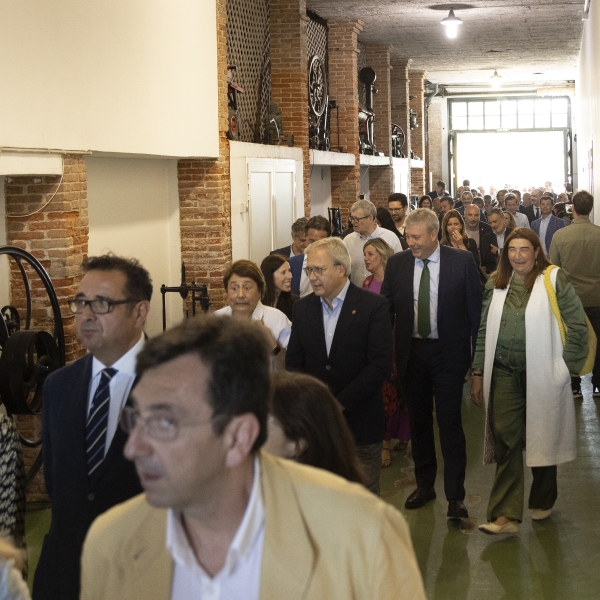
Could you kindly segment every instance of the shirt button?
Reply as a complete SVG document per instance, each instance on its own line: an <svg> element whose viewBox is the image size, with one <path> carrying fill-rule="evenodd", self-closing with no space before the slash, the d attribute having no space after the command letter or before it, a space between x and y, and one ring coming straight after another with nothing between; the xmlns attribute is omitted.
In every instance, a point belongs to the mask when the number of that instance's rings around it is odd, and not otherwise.
<svg viewBox="0 0 600 600"><path fill-rule="evenodd" d="M88 502L89 501L94 501L95 499L95 494L91 492L87 495Z"/></svg>
<svg viewBox="0 0 600 600"><path fill-rule="evenodd" d="M326 370L328 370L328 372L331 368L331 366L330 365L326 365Z"/></svg>

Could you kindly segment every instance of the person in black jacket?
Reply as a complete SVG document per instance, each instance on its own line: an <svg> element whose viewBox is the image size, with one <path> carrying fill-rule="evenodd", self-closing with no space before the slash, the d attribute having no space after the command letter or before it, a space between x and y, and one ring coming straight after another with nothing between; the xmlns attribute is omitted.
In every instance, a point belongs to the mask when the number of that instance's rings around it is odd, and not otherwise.
<svg viewBox="0 0 600 600"><path fill-rule="evenodd" d="M477 266L480 267L480 261L479 252L475 240L467 236L465 229L464 221L460 213L456 210L450 210L445 215L442 221L441 236L441 245L450 246L459 250L467 250L471 252Z"/></svg>
<svg viewBox="0 0 600 600"><path fill-rule="evenodd" d="M385 421L382 393L382 383L391 372L392 360L392 330L385 298L356 286L349 281L350 257L344 244L337 238L326 238L307 247L307 273L314 292L294 303L291 338L287 348L286 367L290 370L308 373L326 383L338 402L356 442L358 458L363 468L368 489L378 494Z"/></svg>
<svg viewBox="0 0 600 600"><path fill-rule="evenodd" d="M492 231L485 234L481 237L480 245L481 263L485 271L488 275L495 271L504 245L504 242L512 232L512 228L508 227L504 218L504 213L500 208L495 208L491 210L488 218Z"/></svg>
<svg viewBox="0 0 600 600"><path fill-rule="evenodd" d="M292 274L288 260L285 256L275 254L271 254L262 261L260 267L266 284L262 299L263 304L276 308L281 311L291 320L292 318L292 306L299 296L291 294L292 282Z"/></svg>
<svg viewBox="0 0 600 600"><path fill-rule="evenodd" d="M436 214L425 208L409 213L406 223L406 234L410 252L397 253L388 259L382 291L389 303L390 315L395 322L396 358L397 373L404 386L410 421L412 446L417 488L406 499L405 508L417 509L437 497L434 487L437 465L433 427L433 406L434 400L444 462L444 487L450 518L467 518L468 513L463 501L465 496L466 446L461 417L462 397L464 378L470 366L479 326L482 302L482 289L473 253L438 244L438 220Z"/></svg>
<svg viewBox="0 0 600 600"><path fill-rule="evenodd" d="M143 330L149 310L152 286L148 272L135 260L108 255L87 259L82 266L85 273L80 283L77 294L68 304L74 315L78 339L89 353L73 363L48 375L43 390L43 428L42 447L46 488L51 499L52 517L49 533L45 537L33 584L33 599L38 600L78 600L80 583L80 557L85 536L95 518L115 505L141 493L142 489L133 463L124 458L123 449L128 436L117 425L120 411L128 400L129 393L135 383L135 364L137 355L145 343Z"/></svg>

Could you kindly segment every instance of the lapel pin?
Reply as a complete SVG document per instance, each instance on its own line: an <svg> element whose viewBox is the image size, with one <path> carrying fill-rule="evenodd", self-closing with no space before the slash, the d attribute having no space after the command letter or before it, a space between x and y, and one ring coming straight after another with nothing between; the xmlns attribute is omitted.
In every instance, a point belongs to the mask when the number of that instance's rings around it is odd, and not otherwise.
<svg viewBox="0 0 600 600"><path fill-rule="evenodd" d="M356 310L352 310L352 313L353 315L356 314L357 311Z"/></svg>

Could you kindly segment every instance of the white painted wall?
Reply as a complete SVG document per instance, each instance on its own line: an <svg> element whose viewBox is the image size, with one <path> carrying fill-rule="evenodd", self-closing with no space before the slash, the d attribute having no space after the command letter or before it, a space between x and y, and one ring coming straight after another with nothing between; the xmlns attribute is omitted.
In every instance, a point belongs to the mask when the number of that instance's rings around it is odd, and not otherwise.
<svg viewBox="0 0 600 600"><path fill-rule="evenodd" d="M150 273L154 288L147 328L148 335L156 335L162 331L162 300L160 290L160 285L175 286L181 282L181 258L179 224L179 205L177 189L177 161L169 160L133 158L107 158L90 156L85 159L87 172L89 224L89 256L98 255L111 251L119 255L137 258ZM177 324L183 318L182 301L179 294L166 294L167 306L167 327Z"/></svg>
<svg viewBox="0 0 600 600"><path fill-rule="evenodd" d="M309 180L309 184L311 201L311 206L310 217L319 215L328 218L328 210L332 205L331 180L331 167L323 165L311 165L311 171Z"/></svg>
<svg viewBox="0 0 600 600"><path fill-rule="evenodd" d="M593 212L593 219L596 224L600 224L600 115L598 104L600 97L600 40L598 36L600 29L600 5L593 1L590 5L589 18L584 23L582 44L578 64L578 73L576 81L576 97L573 105L576 111L577 135L577 144L578 188L586 190L593 194L595 199L595 208Z"/></svg>
<svg viewBox="0 0 600 600"><path fill-rule="evenodd" d="M0 147L45 148L172 156L218 157L216 26L216 6L214 0L98 0L92 2L77 0L3 0L2 7L3 32L0 38L0 79L3 83L0 98Z"/></svg>
<svg viewBox="0 0 600 600"><path fill-rule="evenodd" d="M364 196L364 199L370 201L370 190L369 171L369 167L361 165L360 168L360 194Z"/></svg>

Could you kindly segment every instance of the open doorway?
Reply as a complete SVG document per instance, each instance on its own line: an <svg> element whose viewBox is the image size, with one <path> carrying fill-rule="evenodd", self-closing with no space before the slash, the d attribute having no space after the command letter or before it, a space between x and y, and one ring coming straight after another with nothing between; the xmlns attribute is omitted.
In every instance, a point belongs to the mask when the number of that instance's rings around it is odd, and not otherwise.
<svg viewBox="0 0 600 600"><path fill-rule="evenodd" d="M561 131L515 131L511 132L456 132L456 139L454 173L459 186L464 179L469 179L472 186L482 186L488 191L491 185L500 190L507 184L514 188L522 190L532 186L541 186L547 181L551 181L556 192L568 179L565 150L565 133Z"/></svg>

